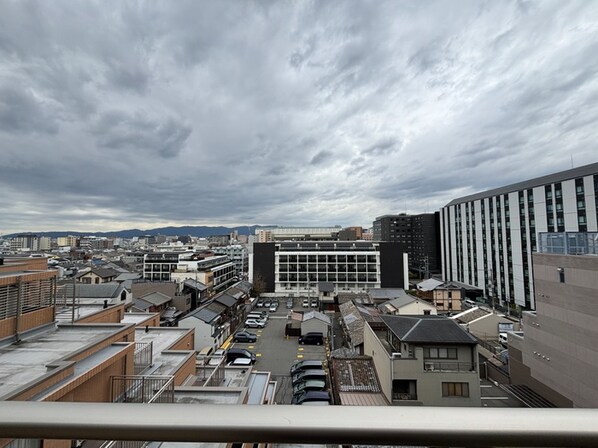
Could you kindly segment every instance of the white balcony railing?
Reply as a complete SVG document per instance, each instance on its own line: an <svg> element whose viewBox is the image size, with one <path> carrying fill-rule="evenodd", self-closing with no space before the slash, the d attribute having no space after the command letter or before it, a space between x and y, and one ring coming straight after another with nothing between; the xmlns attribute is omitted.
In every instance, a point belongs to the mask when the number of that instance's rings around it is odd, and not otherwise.
<svg viewBox="0 0 598 448"><path fill-rule="evenodd" d="M462 408L367 406L259 406L235 405L145 404L33 402L1 402L0 407L0 439L13 439L145 440L150 441L252 443L262 442L304 444L425 445L441 446L550 447L598 447L598 409Z"/></svg>

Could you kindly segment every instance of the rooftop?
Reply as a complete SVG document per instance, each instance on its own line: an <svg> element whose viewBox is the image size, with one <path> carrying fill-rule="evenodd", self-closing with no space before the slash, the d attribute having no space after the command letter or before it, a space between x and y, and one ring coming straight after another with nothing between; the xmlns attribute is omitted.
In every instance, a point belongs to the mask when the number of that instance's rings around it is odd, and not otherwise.
<svg viewBox="0 0 598 448"><path fill-rule="evenodd" d="M465 331L453 320L445 317L432 315L416 316L388 316L382 315L381 319L400 341L415 343L449 343L474 345L478 343L475 338Z"/></svg>

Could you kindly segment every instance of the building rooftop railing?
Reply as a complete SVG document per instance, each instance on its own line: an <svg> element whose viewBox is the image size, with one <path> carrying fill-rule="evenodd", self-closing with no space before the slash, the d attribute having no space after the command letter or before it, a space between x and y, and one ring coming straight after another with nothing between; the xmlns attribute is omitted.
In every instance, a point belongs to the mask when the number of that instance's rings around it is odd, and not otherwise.
<svg viewBox="0 0 598 448"><path fill-rule="evenodd" d="M598 232L541 232L538 248L538 252L543 253L559 254L578 255L598 255Z"/></svg>
<svg viewBox="0 0 598 448"><path fill-rule="evenodd" d="M236 443L348 444L355 445L478 446L513 447L598 447L598 409L476 408L458 408L379 406L275 406L160 404L76 403L52 402L13 402L0 402L0 438L8 439L148 440L153 441Z"/></svg>

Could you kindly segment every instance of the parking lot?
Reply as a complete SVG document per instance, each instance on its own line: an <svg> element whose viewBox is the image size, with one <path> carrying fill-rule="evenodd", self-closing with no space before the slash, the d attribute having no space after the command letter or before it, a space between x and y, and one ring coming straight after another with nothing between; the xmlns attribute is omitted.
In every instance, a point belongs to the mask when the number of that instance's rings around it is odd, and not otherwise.
<svg viewBox="0 0 598 448"><path fill-rule="evenodd" d="M290 367L294 362L305 359L326 361L326 350L325 346L305 345L299 345L296 337L285 338L285 327L287 314L291 311L285 308L286 300L280 300L280 306L276 312L268 312L269 316L268 323L264 329L246 329L258 336L256 343L232 343L229 347L246 348L256 354L257 360L254 369L271 372L273 380L277 381L276 402L280 404L289 404L292 397L292 388L290 374ZM294 299L294 310L303 310L301 299ZM266 310L264 308L257 308L256 311Z"/></svg>

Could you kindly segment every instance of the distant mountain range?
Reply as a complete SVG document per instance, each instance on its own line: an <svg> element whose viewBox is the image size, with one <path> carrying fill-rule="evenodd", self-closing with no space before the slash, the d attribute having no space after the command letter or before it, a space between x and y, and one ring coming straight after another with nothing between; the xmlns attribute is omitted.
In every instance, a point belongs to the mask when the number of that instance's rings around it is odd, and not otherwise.
<svg viewBox="0 0 598 448"><path fill-rule="evenodd" d="M254 234L257 228L268 227L277 227L275 226L262 226L254 225L252 226L226 227L222 226L198 226L164 227L145 230L137 229L129 229L112 232L87 232L65 231L39 232L27 232L4 235L5 239L19 235L30 234L40 236L44 236L53 238L70 235L77 236L114 237L129 238L150 235L182 236L205 237L228 234L236 230L239 235L247 235Z"/></svg>

